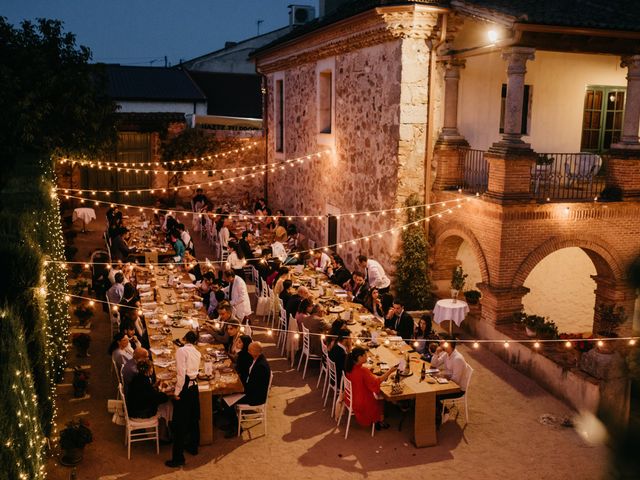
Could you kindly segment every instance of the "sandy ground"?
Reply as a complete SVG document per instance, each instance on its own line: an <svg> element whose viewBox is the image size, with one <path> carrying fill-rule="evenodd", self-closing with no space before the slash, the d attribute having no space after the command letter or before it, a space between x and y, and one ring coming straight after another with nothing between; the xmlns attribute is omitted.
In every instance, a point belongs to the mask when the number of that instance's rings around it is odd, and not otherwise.
<svg viewBox="0 0 640 480"><path fill-rule="evenodd" d="M486 350L471 350L460 346L462 353L475 370L469 393L470 421L467 425L462 417L443 425L438 434L438 446L416 450L409 438L413 417L406 418L402 431L397 431L401 413L392 406L387 407L387 419L392 427L371 437L368 429L353 425L346 441L343 428L336 428L315 387L318 369L311 369L304 381L300 372L292 370L268 340L266 352L275 374L274 383L269 401L268 434L264 437L261 425L244 433L242 438L224 439L217 429L214 445L202 447L197 457L187 456L187 465L178 471L166 468L163 461L170 457L170 446L161 446L160 456L155 454L155 446L150 442L133 444L131 461L126 459L123 428L112 423L106 409L107 399L115 398L116 384L111 374L107 350L109 329L106 316L99 315L93 320L91 357L79 363L91 363L91 399L71 402L68 393L62 393L58 401L61 423L82 412L91 423L95 439L85 450L85 458L77 468L77 478L106 480L125 479L203 479L232 477L241 479L288 478L296 479L351 478L392 479L405 477L422 478L436 475L438 479L460 478L471 479L568 478L591 479L602 478L607 459L606 448L588 446L572 429L541 424L537 418L546 413L561 417L574 414L570 408ZM78 259L87 258L90 251L98 246L102 226L94 222L90 225L91 233L79 235L76 244L80 250ZM70 469L59 465L53 458L49 465L49 478L53 480L69 479ZM197 244L198 257L206 253L206 246Z"/></svg>

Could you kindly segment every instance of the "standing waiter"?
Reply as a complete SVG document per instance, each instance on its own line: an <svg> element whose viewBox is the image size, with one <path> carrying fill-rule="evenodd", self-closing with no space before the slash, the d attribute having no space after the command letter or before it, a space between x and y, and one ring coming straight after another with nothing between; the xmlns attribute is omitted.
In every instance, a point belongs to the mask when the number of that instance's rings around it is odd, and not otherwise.
<svg viewBox="0 0 640 480"><path fill-rule="evenodd" d="M199 436L199 422L200 410L197 377L200 364L201 354L195 347L197 336L195 332L189 330L183 339L185 345L177 350L176 358L177 381L174 392L173 431L174 439L172 453L172 459L165 462L168 467L178 467L185 464L184 450L194 455L198 454Z"/></svg>

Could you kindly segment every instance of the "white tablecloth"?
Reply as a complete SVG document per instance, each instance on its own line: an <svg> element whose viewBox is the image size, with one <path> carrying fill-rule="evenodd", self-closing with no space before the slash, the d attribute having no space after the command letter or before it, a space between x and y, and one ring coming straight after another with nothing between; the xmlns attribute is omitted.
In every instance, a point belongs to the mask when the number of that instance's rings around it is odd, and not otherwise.
<svg viewBox="0 0 640 480"><path fill-rule="evenodd" d="M81 220L86 224L90 223L92 220L96 219L96 214L93 208L82 207L84 208L78 208L74 209L72 217L72 221Z"/></svg>
<svg viewBox="0 0 640 480"><path fill-rule="evenodd" d="M461 300L458 300L454 303L453 299L442 299L437 302L433 312L433 320L438 324L445 320L452 320L458 327L463 322L469 310L467 303Z"/></svg>

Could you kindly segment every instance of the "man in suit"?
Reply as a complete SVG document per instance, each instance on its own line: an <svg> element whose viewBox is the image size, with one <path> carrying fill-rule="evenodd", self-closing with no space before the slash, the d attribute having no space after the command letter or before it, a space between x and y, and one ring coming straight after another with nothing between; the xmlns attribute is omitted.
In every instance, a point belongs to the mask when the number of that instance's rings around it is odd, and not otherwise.
<svg viewBox="0 0 640 480"><path fill-rule="evenodd" d="M245 385L245 396L238 400L237 404L261 405L266 402L268 395L269 385L271 378L271 370L268 362L263 353L263 348L261 342L252 342L248 348L248 352L253 359ZM235 413L235 408L232 412L233 417L229 429L225 434L225 438L231 438L236 435L238 418Z"/></svg>
<svg viewBox="0 0 640 480"><path fill-rule="evenodd" d="M299 306L302 300L306 298L309 298L310 294L307 288L303 286L299 286L297 290L296 294L292 295L285 306L286 311L287 315L287 322L289 322L289 318L292 316L295 318Z"/></svg>
<svg viewBox="0 0 640 480"><path fill-rule="evenodd" d="M369 289L366 283L364 275L360 272L355 271L352 275L352 292L351 290L352 300L350 300L354 303L364 304L368 294Z"/></svg>
<svg viewBox="0 0 640 480"><path fill-rule="evenodd" d="M335 363L336 371L336 383L339 388L344 369L345 361L347 356L351 349L351 332L345 328L340 331L336 342L329 352L329 358Z"/></svg>
<svg viewBox="0 0 640 480"><path fill-rule="evenodd" d="M392 306L389 311L385 320L385 327L393 334L400 336L407 343L411 343L415 326L413 319L404 309L404 302L399 299L395 299Z"/></svg>
<svg viewBox="0 0 640 480"><path fill-rule="evenodd" d="M316 303L312 308L310 315L303 320L304 327L308 329L310 334L309 343L310 355L321 355L322 351L321 341L321 334L325 331L326 327L323 318L326 313L321 303Z"/></svg>
<svg viewBox="0 0 640 480"><path fill-rule="evenodd" d="M226 282L228 282L228 286L224 289L226 292L230 303L233 309L233 314L239 319L241 323L245 323L245 319L250 316L252 312L246 284L243 279L235 275L234 271L230 269L224 271L223 277Z"/></svg>

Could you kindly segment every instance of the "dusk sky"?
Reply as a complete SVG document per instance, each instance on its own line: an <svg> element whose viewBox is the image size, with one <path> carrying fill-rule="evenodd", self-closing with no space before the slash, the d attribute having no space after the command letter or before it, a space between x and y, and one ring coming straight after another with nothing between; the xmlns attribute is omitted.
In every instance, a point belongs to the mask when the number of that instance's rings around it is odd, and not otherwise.
<svg viewBox="0 0 640 480"><path fill-rule="evenodd" d="M257 19L265 20L260 27L260 34L288 25L288 4L314 5L318 14L318 0L305 0L297 2L293 0L53 0L3 0L0 15L8 18L9 22L17 25L23 20L41 17L59 19L64 22L65 30L76 34L78 44L87 46L93 51L93 61L134 65L162 65L166 54L171 64L222 48L226 41L238 41L257 35Z"/></svg>

